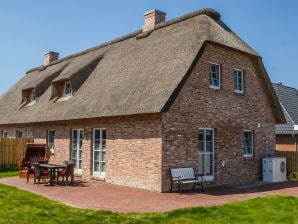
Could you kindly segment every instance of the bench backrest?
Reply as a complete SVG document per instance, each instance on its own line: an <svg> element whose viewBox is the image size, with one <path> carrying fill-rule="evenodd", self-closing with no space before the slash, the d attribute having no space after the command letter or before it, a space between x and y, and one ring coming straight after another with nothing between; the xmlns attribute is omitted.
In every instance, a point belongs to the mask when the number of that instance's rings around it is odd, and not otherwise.
<svg viewBox="0 0 298 224"><path fill-rule="evenodd" d="M170 168L171 176L172 176L172 180L187 179L195 179L196 177L195 178L195 173L193 168Z"/></svg>

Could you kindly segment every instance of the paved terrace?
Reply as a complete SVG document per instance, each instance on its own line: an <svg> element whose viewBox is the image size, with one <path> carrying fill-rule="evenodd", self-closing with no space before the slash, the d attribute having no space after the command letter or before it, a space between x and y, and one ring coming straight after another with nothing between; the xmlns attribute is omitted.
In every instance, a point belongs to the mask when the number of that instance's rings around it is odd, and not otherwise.
<svg viewBox="0 0 298 224"><path fill-rule="evenodd" d="M186 191L170 193L159 193L145 190L96 182L89 182L80 180L76 180L74 186L63 186L61 185L51 186L44 184L33 184L32 178L28 184L25 180L18 177L11 177L9 178L1 178L0 183L17 187L17 188L32 192L57 201L76 207L88 209L103 210L107 210L121 212L162 212L182 208L201 206L212 206L269 195L289 195L298 197L298 182L266 183L258 183L247 186L243 186L237 185L233 186L207 187L203 193L199 190L193 191Z"/></svg>

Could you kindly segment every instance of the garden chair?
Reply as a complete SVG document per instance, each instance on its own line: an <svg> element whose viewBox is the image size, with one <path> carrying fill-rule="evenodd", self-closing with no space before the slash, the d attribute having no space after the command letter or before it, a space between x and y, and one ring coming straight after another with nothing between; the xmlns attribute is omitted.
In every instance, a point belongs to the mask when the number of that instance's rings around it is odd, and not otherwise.
<svg viewBox="0 0 298 224"><path fill-rule="evenodd" d="M36 183L35 169L32 167L30 163L27 163L26 166L27 173L26 182L28 183L29 182L30 174L33 174L34 176L34 183Z"/></svg>
<svg viewBox="0 0 298 224"><path fill-rule="evenodd" d="M58 172L57 175L57 182L58 184L59 177L62 176L62 181L64 184L64 176L66 179L66 187L68 184L68 177L71 177L71 185L73 185L74 181L74 173L75 163L71 162L69 162L66 164L66 168L63 170Z"/></svg>
<svg viewBox="0 0 298 224"><path fill-rule="evenodd" d="M46 178L50 178L49 177L50 174L48 170L41 169L39 166L39 164L34 164L35 176L34 175L35 182L36 184L36 179L39 186L40 181L41 177L42 179Z"/></svg>

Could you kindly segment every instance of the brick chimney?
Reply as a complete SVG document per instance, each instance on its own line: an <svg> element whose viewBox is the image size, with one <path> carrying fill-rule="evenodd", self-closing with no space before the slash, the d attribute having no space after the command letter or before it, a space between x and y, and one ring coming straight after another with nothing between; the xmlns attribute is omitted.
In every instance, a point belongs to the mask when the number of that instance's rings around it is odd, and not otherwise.
<svg viewBox="0 0 298 224"><path fill-rule="evenodd" d="M155 9L148 12L144 13L144 20L143 32L150 30L155 28L155 27L158 23L165 22L165 19L166 13Z"/></svg>
<svg viewBox="0 0 298 224"><path fill-rule="evenodd" d="M46 66L52 62L58 60L59 58L59 53L57 52L50 51L45 54L44 62L44 66Z"/></svg>

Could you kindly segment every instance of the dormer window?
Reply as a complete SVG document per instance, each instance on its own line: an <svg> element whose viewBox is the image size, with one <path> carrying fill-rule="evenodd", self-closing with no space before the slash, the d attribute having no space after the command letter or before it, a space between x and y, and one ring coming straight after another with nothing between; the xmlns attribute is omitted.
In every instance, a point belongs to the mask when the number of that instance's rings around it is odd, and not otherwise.
<svg viewBox="0 0 298 224"><path fill-rule="evenodd" d="M31 93L31 102L35 101L36 99L35 89L33 89Z"/></svg>
<svg viewBox="0 0 298 224"><path fill-rule="evenodd" d="M52 85L52 95L51 99L53 99L53 102L60 101L64 101L69 99L73 96L73 92L74 92L72 87L71 82L70 80L61 80L63 81L53 82Z"/></svg>
<svg viewBox="0 0 298 224"><path fill-rule="evenodd" d="M31 106L35 104L36 102L36 95L35 88L28 88L30 89L26 89L22 90L22 97L21 108L25 106L28 107L26 106Z"/></svg>
<svg viewBox="0 0 298 224"><path fill-rule="evenodd" d="M68 80L66 83L65 81L64 90L64 96L71 96L72 95L72 91L71 84Z"/></svg>
<svg viewBox="0 0 298 224"><path fill-rule="evenodd" d="M58 77L52 81L51 88L51 96L50 100L53 102L58 102L70 100L75 94L89 76L94 70L98 64L102 57L103 56L98 56L91 59L85 55L74 59L69 63Z"/></svg>

